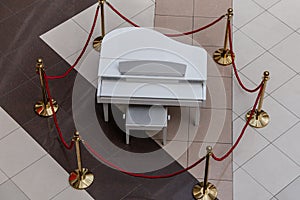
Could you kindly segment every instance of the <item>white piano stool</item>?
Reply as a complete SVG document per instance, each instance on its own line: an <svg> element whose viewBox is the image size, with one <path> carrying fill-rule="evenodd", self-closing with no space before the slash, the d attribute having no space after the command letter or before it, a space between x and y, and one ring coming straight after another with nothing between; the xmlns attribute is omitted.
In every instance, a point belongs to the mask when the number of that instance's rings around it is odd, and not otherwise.
<svg viewBox="0 0 300 200"><path fill-rule="evenodd" d="M130 130L151 130L155 131L158 130L162 130L163 132L163 145L167 144L166 143L167 137L167 122L170 117L167 113L167 108L166 108L162 106L155 106L157 105L151 106L145 105L143 106L129 106L124 117L125 117L126 125L125 123L126 129L126 144L129 144L130 132Z"/></svg>

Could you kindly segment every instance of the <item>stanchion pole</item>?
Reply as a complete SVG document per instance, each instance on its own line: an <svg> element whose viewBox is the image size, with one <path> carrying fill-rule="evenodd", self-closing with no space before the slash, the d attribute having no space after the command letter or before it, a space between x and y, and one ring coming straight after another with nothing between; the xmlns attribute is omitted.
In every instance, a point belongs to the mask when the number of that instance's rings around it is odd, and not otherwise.
<svg viewBox="0 0 300 200"><path fill-rule="evenodd" d="M193 188L193 195L196 200L216 200L217 196L217 189L212 183L208 182L209 164L210 157L212 153L212 148L211 146L207 146L207 151L205 168L204 181L196 184Z"/></svg>
<svg viewBox="0 0 300 200"><path fill-rule="evenodd" d="M48 99L48 97L45 86L45 81L44 76L45 74L43 61L40 57L37 61L36 67L36 71L39 75L41 88L42 92L42 100L38 101L34 106L34 111L35 111L37 115L44 117L49 117L53 115L53 114L50 103L50 99ZM55 114L59 108L57 102L53 99L51 99L53 106Z"/></svg>
<svg viewBox="0 0 300 200"><path fill-rule="evenodd" d="M268 71L265 71L263 74L263 87L259 101L258 107L255 111L255 112L252 116L251 121L250 119L249 125L256 128L262 128L268 125L270 118L268 114L263 110L262 109L263 102L264 98L265 91L267 83L267 82L270 78L269 75L270 75ZM251 111L249 111L246 115L246 119L247 121L251 114Z"/></svg>
<svg viewBox="0 0 300 200"><path fill-rule="evenodd" d="M77 189L84 189L88 187L92 184L94 179L94 175L87 169L86 168L82 168L81 156L80 147L80 142L81 140L78 132L75 132L74 135L73 140L75 143L76 152L78 169L70 173L69 180L70 185L74 188Z"/></svg>
<svg viewBox="0 0 300 200"><path fill-rule="evenodd" d="M102 41L105 35L105 25L104 10L104 6L105 0L99 0L100 9L101 15L101 36L98 37L94 39L93 44L93 48L97 51L99 52L101 48Z"/></svg>
<svg viewBox="0 0 300 200"><path fill-rule="evenodd" d="M231 23L231 19L233 15L233 9L231 8L229 8L227 14L227 22L225 32L224 47L219 49L214 52L213 57L214 61L219 64L222 65L226 66L232 64L233 55L231 55L231 53L229 49L227 48L229 35L229 28L228 28Z"/></svg>

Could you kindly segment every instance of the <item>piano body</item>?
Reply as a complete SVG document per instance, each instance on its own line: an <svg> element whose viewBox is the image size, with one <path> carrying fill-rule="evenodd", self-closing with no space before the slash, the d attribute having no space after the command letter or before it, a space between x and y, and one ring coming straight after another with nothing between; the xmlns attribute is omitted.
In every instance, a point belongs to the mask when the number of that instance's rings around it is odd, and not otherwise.
<svg viewBox="0 0 300 200"><path fill-rule="evenodd" d="M113 104L128 105L127 109L134 109L135 107L157 105L167 108L169 106L177 106L198 107L206 98L207 62L207 53L203 48L184 44L176 41L167 37L161 33L151 29L130 27L126 28L117 29L107 34L104 38L102 42L99 65L98 78L97 103L103 103L104 117L105 121L108 121L108 104ZM199 108L195 115L195 122L197 126L200 118ZM148 127L142 125L145 129Z"/></svg>

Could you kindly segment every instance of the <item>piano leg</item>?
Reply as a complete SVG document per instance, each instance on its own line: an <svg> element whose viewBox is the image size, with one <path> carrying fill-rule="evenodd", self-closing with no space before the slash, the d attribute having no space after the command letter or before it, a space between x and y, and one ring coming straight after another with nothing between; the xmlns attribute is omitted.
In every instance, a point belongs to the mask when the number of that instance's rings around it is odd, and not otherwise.
<svg viewBox="0 0 300 200"><path fill-rule="evenodd" d="M194 125L197 126L199 126L200 118L200 108L196 108L195 111L195 121Z"/></svg>
<svg viewBox="0 0 300 200"><path fill-rule="evenodd" d="M167 127L164 127L163 130L163 145L166 145L167 135Z"/></svg>
<svg viewBox="0 0 300 200"><path fill-rule="evenodd" d="M105 122L108 122L108 104L107 103L103 103L103 107L104 119Z"/></svg>
<svg viewBox="0 0 300 200"><path fill-rule="evenodd" d="M129 144L129 139L130 133L129 135L129 130L126 126L126 144Z"/></svg>

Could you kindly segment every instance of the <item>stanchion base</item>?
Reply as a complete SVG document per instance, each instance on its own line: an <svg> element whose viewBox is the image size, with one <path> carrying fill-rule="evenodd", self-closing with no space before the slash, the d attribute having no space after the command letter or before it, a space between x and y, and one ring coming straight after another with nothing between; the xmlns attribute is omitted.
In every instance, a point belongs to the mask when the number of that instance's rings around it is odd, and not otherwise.
<svg viewBox="0 0 300 200"><path fill-rule="evenodd" d="M250 126L257 128L262 128L268 125L269 121L270 121L270 117L269 116L266 112L262 110L259 112L256 110L251 119L249 123ZM250 118L251 112L250 110L246 115L246 120L248 120L249 116Z"/></svg>
<svg viewBox="0 0 300 200"><path fill-rule="evenodd" d="M93 42L93 47L96 51L100 52L102 42L103 38L103 36L98 36L100 37L95 38Z"/></svg>
<svg viewBox="0 0 300 200"><path fill-rule="evenodd" d="M233 56L232 56L230 51L229 49L225 49L221 48L221 49L216 50L213 55L213 58L215 62L221 65L226 66L232 64L232 62Z"/></svg>
<svg viewBox="0 0 300 200"><path fill-rule="evenodd" d="M50 103L50 100L45 106L43 101L38 101L34 106L34 110L36 113L38 115L42 117L51 117L53 114ZM54 112L56 113L59 107L57 103L54 99L52 99L53 109L54 107Z"/></svg>
<svg viewBox="0 0 300 200"><path fill-rule="evenodd" d="M216 200L217 198L217 188L212 184L208 182L207 184L207 188L205 194L204 191L204 182L197 183L199 184L194 185L193 189L192 193L193 192L194 199L199 200Z"/></svg>
<svg viewBox="0 0 300 200"><path fill-rule="evenodd" d="M77 169L74 171L70 173L69 180L70 185L74 188L80 190L80 189L84 189L88 187L93 183L94 177L94 176L88 169L84 168L82 169L82 173L79 172L79 169Z"/></svg>

